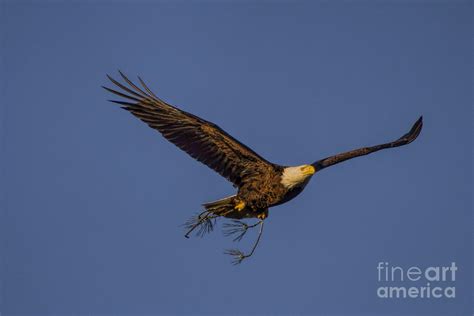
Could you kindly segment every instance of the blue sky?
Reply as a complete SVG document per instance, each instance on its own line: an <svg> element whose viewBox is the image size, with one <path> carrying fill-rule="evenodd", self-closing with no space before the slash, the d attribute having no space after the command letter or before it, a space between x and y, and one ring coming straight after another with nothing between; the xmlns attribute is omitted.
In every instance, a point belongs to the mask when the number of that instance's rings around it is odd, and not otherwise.
<svg viewBox="0 0 474 316"><path fill-rule="evenodd" d="M342 315L472 314L472 309L472 32L472 3L467 1L253 2L61 2L2 1L1 6L1 171L2 292L1 309L5 315L22 314L231 315ZM204 238L184 239L181 224L201 208L199 204L234 193L232 185L206 167L194 161L140 121L105 100L111 97L99 87L107 83L105 73L116 75L119 68L132 77L138 73L161 98L217 124L269 160L288 165L307 163L346 150L392 140L406 132L419 115L424 114L425 124L420 138L411 145L350 161L315 175L303 194L291 202L270 210L263 239L255 256L240 266L232 266L223 249L236 246L218 230ZM456 299L378 299L377 263L383 261L394 265L427 267L457 264ZM238 246L248 249L251 238Z"/></svg>

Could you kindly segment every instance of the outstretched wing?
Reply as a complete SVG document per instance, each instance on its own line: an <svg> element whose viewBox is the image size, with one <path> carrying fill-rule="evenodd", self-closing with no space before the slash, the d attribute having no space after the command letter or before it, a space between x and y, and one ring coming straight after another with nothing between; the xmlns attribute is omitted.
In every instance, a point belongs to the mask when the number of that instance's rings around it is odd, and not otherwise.
<svg viewBox="0 0 474 316"><path fill-rule="evenodd" d="M395 141L391 142L370 147L366 147L350 151L336 155L332 156L319 160L312 164L317 171L325 168L353 158L365 155L384 149L389 148L393 148L401 146L406 145L412 142L417 138L421 131L423 126L422 115L415 123L412 127L410 131Z"/></svg>
<svg viewBox="0 0 474 316"><path fill-rule="evenodd" d="M122 105L123 109L127 110L151 127L159 131L164 137L194 158L208 166L233 183L238 186L248 177L261 173L272 171L274 166L249 148L235 139L216 125L190 113L188 113L162 101L146 86L142 79L138 77L142 88L138 87L119 71L121 76L128 86L120 83L107 75L111 82L119 88L121 92L106 87L102 88L121 97L128 99L127 101L110 101Z"/></svg>

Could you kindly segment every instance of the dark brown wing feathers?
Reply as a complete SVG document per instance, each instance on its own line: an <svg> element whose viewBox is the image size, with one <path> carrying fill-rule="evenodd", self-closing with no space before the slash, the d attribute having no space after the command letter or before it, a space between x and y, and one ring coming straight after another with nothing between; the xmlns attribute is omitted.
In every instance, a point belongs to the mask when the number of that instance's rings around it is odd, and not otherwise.
<svg viewBox="0 0 474 316"><path fill-rule="evenodd" d="M414 124L409 132L404 135L395 141L391 142L370 147L366 147L350 151L322 159L312 164L317 171L333 165L356 157L365 155L384 149L397 147L409 144L415 140L421 132L423 124L422 115Z"/></svg>
<svg viewBox="0 0 474 316"><path fill-rule="evenodd" d="M106 87L102 87L112 93L126 99L126 101L109 100L118 104L151 127L159 131L164 137L194 158L208 166L238 186L249 177L272 170L273 165L246 146L235 139L216 125L190 113L188 113L162 101L148 88L140 77L139 81L143 88L136 85L120 72L121 76L128 86L122 84L111 77L107 76L112 83L123 91L119 91Z"/></svg>

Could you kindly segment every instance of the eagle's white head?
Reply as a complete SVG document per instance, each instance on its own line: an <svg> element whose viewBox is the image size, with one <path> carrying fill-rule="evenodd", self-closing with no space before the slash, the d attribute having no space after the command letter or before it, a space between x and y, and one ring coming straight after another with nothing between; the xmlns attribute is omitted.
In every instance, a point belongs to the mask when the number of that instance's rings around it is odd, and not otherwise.
<svg viewBox="0 0 474 316"><path fill-rule="evenodd" d="M312 165L299 165L301 166L288 167L284 168L281 178L281 182L286 188L290 189L296 186L303 184L305 185L316 171Z"/></svg>

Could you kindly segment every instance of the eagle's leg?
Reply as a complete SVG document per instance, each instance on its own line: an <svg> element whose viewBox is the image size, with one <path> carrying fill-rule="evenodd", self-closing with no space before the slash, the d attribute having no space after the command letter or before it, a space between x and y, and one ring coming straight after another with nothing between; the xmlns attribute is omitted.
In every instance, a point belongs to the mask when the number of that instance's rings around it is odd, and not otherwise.
<svg viewBox="0 0 474 316"><path fill-rule="evenodd" d="M248 254L245 254L241 251L237 249L231 249L226 251L225 253L230 255L234 257L233 263L234 265L239 264L245 259L253 255L260 241L263 231L264 222L265 221L261 220L255 225L260 225L260 229L258 235L258 236L251 250Z"/></svg>

